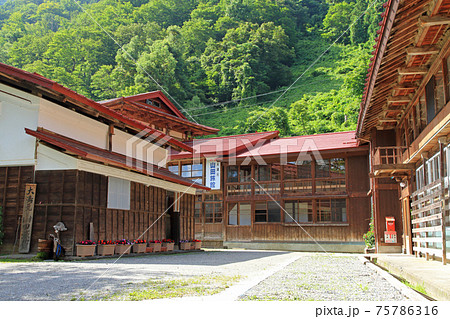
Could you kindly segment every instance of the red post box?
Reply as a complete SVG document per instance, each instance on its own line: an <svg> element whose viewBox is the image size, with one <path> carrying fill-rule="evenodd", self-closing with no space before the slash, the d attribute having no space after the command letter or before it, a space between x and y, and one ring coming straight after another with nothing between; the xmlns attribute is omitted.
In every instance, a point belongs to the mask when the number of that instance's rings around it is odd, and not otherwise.
<svg viewBox="0 0 450 319"><path fill-rule="evenodd" d="M393 217L388 217L384 218L386 219L386 231L395 231L395 218Z"/></svg>

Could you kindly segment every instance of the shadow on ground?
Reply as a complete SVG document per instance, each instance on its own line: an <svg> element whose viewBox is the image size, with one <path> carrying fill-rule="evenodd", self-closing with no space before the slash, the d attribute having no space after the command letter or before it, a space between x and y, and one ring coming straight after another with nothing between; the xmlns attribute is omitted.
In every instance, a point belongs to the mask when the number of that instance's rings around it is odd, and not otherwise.
<svg viewBox="0 0 450 319"><path fill-rule="evenodd" d="M220 266L253 260L286 254L291 252L271 251L231 251L208 251L163 255L150 255L142 256L124 257L118 260L116 263L123 264L156 264L180 265L201 266ZM109 258L104 259L84 261L87 263L113 263L118 258Z"/></svg>

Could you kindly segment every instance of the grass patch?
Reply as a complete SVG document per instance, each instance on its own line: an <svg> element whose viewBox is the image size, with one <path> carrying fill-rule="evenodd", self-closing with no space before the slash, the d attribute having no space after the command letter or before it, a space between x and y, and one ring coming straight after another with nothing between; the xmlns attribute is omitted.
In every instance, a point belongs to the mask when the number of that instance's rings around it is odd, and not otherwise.
<svg viewBox="0 0 450 319"><path fill-rule="evenodd" d="M412 289L417 291L425 295L427 295L426 289L425 288L423 284L413 284L404 279L401 279L401 282Z"/></svg>
<svg viewBox="0 0 450 319"><path fill-rule="evenodd" d="M15 258L0 258L0 263L27 263L40 262L44 261L44 260L37 257L34 257L30 258L19 259Z"/></svg>
<svg viewBox="0 0 450 319"><path fill-rule="evenodd" d="M138 301L145 300L169 298L174 298L190 296L204 296L217 294L228 288L234 283L240 280L242 276L225 276L217 275L215 276L196 276L185 278L180 278L167 280L161 279L151 279L131 288L125 288L121 292L116 292L110 295L98 298L102 300L113 300Z"/></svg>

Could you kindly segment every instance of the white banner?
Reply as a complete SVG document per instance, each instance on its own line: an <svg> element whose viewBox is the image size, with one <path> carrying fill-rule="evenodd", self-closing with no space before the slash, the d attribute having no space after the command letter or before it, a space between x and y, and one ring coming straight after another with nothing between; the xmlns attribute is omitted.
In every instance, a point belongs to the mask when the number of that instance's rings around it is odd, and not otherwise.
<svg viewBox="0 0 450 319"><path fill-rule="evenodd" d="M214 159L206 159L206 186L212 189L213 190L219 190L221 185L220 184L221 179L220 173L221 167L220 162L218 162Z"/></svg>

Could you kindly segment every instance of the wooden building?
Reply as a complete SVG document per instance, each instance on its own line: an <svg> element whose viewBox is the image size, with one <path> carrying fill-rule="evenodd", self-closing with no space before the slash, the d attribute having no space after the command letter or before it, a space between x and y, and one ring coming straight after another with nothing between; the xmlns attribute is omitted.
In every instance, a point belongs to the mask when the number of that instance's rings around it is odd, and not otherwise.
<svg viewBox="0 0 450 319"><path fill-rule="evenodd" d="M98 103L37 74L28 72L0 63L0 206L2 211L5 234L4 243L0 247L1 253L36 251L38 239L46 239L54 232L53 225L62 221L68 229L60 235L67 254L73 254L76 242L87 239L100 240L135 239L145 232L144 240L171 238L177 240L194 238L194 221L195 195L197 190L210 190L208 188L172 173L165 168L168 155L171 149L192 153L192 148L182 141L188 138L218 131L189 121L159 92L118 99L122 105L133 104L129 109L116 109L114 100ZM34 193L34 206L30 196Z"/></svg>
<svg viewBox="0 0 450 319"><path fill-rule="evenodd" d="M444 261L449 258L450 233L449 214L449 181L450 85L450 39L450 0L391 0L386 2L368 74L357 127L357 136L361 143L370 145L371 169L371 189L375 222L376 242L378 252L400 252L438 258ZM386 217L394 217L397 241L386 233Z"/></svg>
<svg viewBox="0 0 450 319"><path fill-rule="evenodd" d="M346 132L284 138L279 138L277 131L195 140L187 144L194 149L194 156L184 151L172 151L168 170L201 183L212 189L196 197L196 219L195 232L197 238L203 240L204 244L215 247L235 247L261 249L277 249L315 251L360 252L364 250L363 234L368 231L371 213L370 208L368 166L368 146L359 146L354 132Z"/></svg>

